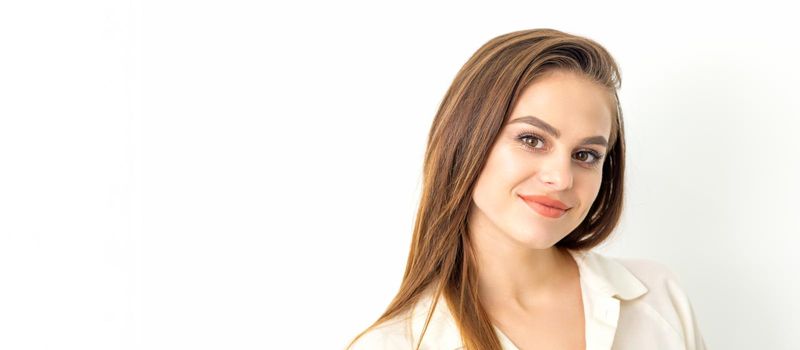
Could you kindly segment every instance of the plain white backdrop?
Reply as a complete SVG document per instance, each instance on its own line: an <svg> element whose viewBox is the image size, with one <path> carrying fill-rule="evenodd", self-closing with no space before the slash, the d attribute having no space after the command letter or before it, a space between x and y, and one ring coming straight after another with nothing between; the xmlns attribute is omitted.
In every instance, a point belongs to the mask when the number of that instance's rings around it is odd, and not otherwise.
<svg viewBox="0 0 800 350"><path fill-rule="evenodd" d="M514 30L549 27L595 39L613 54L622 69L621 98L628 142L627 201L621 227L600 251L609 255L653 259L673 268L689 294L709 349L800 349L800 278L797 248L800 243L798 131L800 127L798 26L794 12L776 2L737 3L543 2L298 2L291 5L257 1L32 1L0 3L0 349L338 349L377 318L397 291L405 264L420 187L422 158L430 124L442 97L461 65L488 39Z"/></svg>

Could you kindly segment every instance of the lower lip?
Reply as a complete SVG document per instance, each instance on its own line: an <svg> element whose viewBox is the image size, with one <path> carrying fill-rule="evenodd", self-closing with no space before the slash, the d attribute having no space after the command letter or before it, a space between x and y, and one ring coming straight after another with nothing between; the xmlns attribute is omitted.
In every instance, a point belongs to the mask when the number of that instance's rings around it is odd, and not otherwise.
<svg viewBox="0 0 800 350"><path fill-rule="evenodd" d="M566 213L566 210L550 207L537 202L531 201L527 201L523 200L527 205L541 215L547 217L554 218L558 218L562 216Z"/></svg>

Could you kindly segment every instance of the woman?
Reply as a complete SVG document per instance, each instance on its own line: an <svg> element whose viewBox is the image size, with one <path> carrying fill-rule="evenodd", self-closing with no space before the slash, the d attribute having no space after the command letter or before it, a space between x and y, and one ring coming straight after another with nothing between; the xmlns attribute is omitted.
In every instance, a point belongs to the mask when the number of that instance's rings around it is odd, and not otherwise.
<svg viewBox="0 0 800 350"><path fill-rule="evenodd" d="M440 106L431 129L425 158L423 190L407 265L399 292L381 317L349 344L354 349L705 349L688 298L668 268L651 261L605 257L589 250L607 239L618 222L622 210L625 150L622 116L617 94L620 76L617 65L605 49L592 40L551 29L517 31L494 38L481 47L459 71Z"/></svg>

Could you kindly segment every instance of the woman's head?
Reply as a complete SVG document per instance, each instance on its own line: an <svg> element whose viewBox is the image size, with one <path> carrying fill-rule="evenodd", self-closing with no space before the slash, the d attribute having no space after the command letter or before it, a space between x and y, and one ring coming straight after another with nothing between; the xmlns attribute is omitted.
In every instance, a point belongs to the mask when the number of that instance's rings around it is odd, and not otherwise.
<svg viewBox="0 0 800 350"><path fill-rule="evenodd" d="M465 225L461 219L490 210L496 222L512 218L506 224L510 234L524 235L524 230L529 232L528 239L536 240L531 230L552 228L552 232L540 232L539 243L529 242L538 248L556 236L555 246L573 249L591 249L608 237L618 222L622 207L625 154L623 123L616 92L620 85L620 74L615 61L603 47L591 40L550 29L516 31L499 36L484 44L460 70L444 98L431 128L425 162L425 185L420 211L433 204L428 213L447 218L457 227ZM514 195L544 195L558 199L573 207L560 219L536 217L526 222L521 220L527 213ZM590 149L605 154L596 171L584 170L576 159L567 166L572 156L586 157L585 153L576 153L579 139L588 136L601 136L608 141L608 146L588 145L580 149ZM529 142L540 148L533 136L510 143L507 132L534 131L548 150L522 154L519 141ZM555 127L564 136L557 138L547 134L544 128L531 126L517 118L532 116ZM427 240L437 240L432 234Z"/></svg>
<svg viewBox="0 0 800 350"><path fill-rule="evenodd" d="M551 69L528 84L522 91L497 135L473 190L473 201L468 218L468 231L474 243L478 234L484 235L482 239L534 249L546 249L555 245L585 220L602 184L603 166L616 113L616 103L610 90L574 70ZM541 197L559 202L547 204L561 206L564 210L554 210L540 205Z"/></svg>
<svg viewBox="0 0 800 350"><path fill-rule="evenodd" d="M617 224L622 209L624 164L624 132L616 91L620 85L620 75L615 61L603 47L589 39L550 29L514 31L497 37L482 45L459 71L441 103L430 130L423 171L424 182L405 274L399 292L386 311L373 326L399 315L410 308L429 287L435 287L435 298L443 292L468 349L499 349L499 343L478 298L475 259L471 250L469 224L492 225L511 239L532 248L546 248L552 245L573 249L589 249L603 241ZM541 216L527 206L518 195L546 195L574 207L558 220ZM585 164L593 157L588 151L605 154L595 169ZM598 141L596 135L608 141L607 147L583 140ZM558 135L549 135L542 121L558 131ZM544 142L540 146L534 138L534 134Z"/></svg>

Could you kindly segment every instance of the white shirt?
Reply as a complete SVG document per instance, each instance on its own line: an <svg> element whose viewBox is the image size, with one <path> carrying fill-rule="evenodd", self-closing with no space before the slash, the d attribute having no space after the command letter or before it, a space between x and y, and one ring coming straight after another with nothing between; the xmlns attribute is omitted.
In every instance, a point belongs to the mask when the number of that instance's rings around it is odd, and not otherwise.
<svg viewBox="0 0 800 350"><path fill-rule="evenodd" d="M704 350L705 346L690 301L678 282L676 275L663 265L650 260L607 257L592 251L580 252L569 250L578 265L584 310L586 350L671 349ZM433 297L428 291L406 316L396 318L380 325L366 333L353 345L352 349L414 349L425 321ZM423 338L420 349L458 349L463 347L458 329L442 295ZM495 330L504 350L519 350L496 326Z"/></svg>

